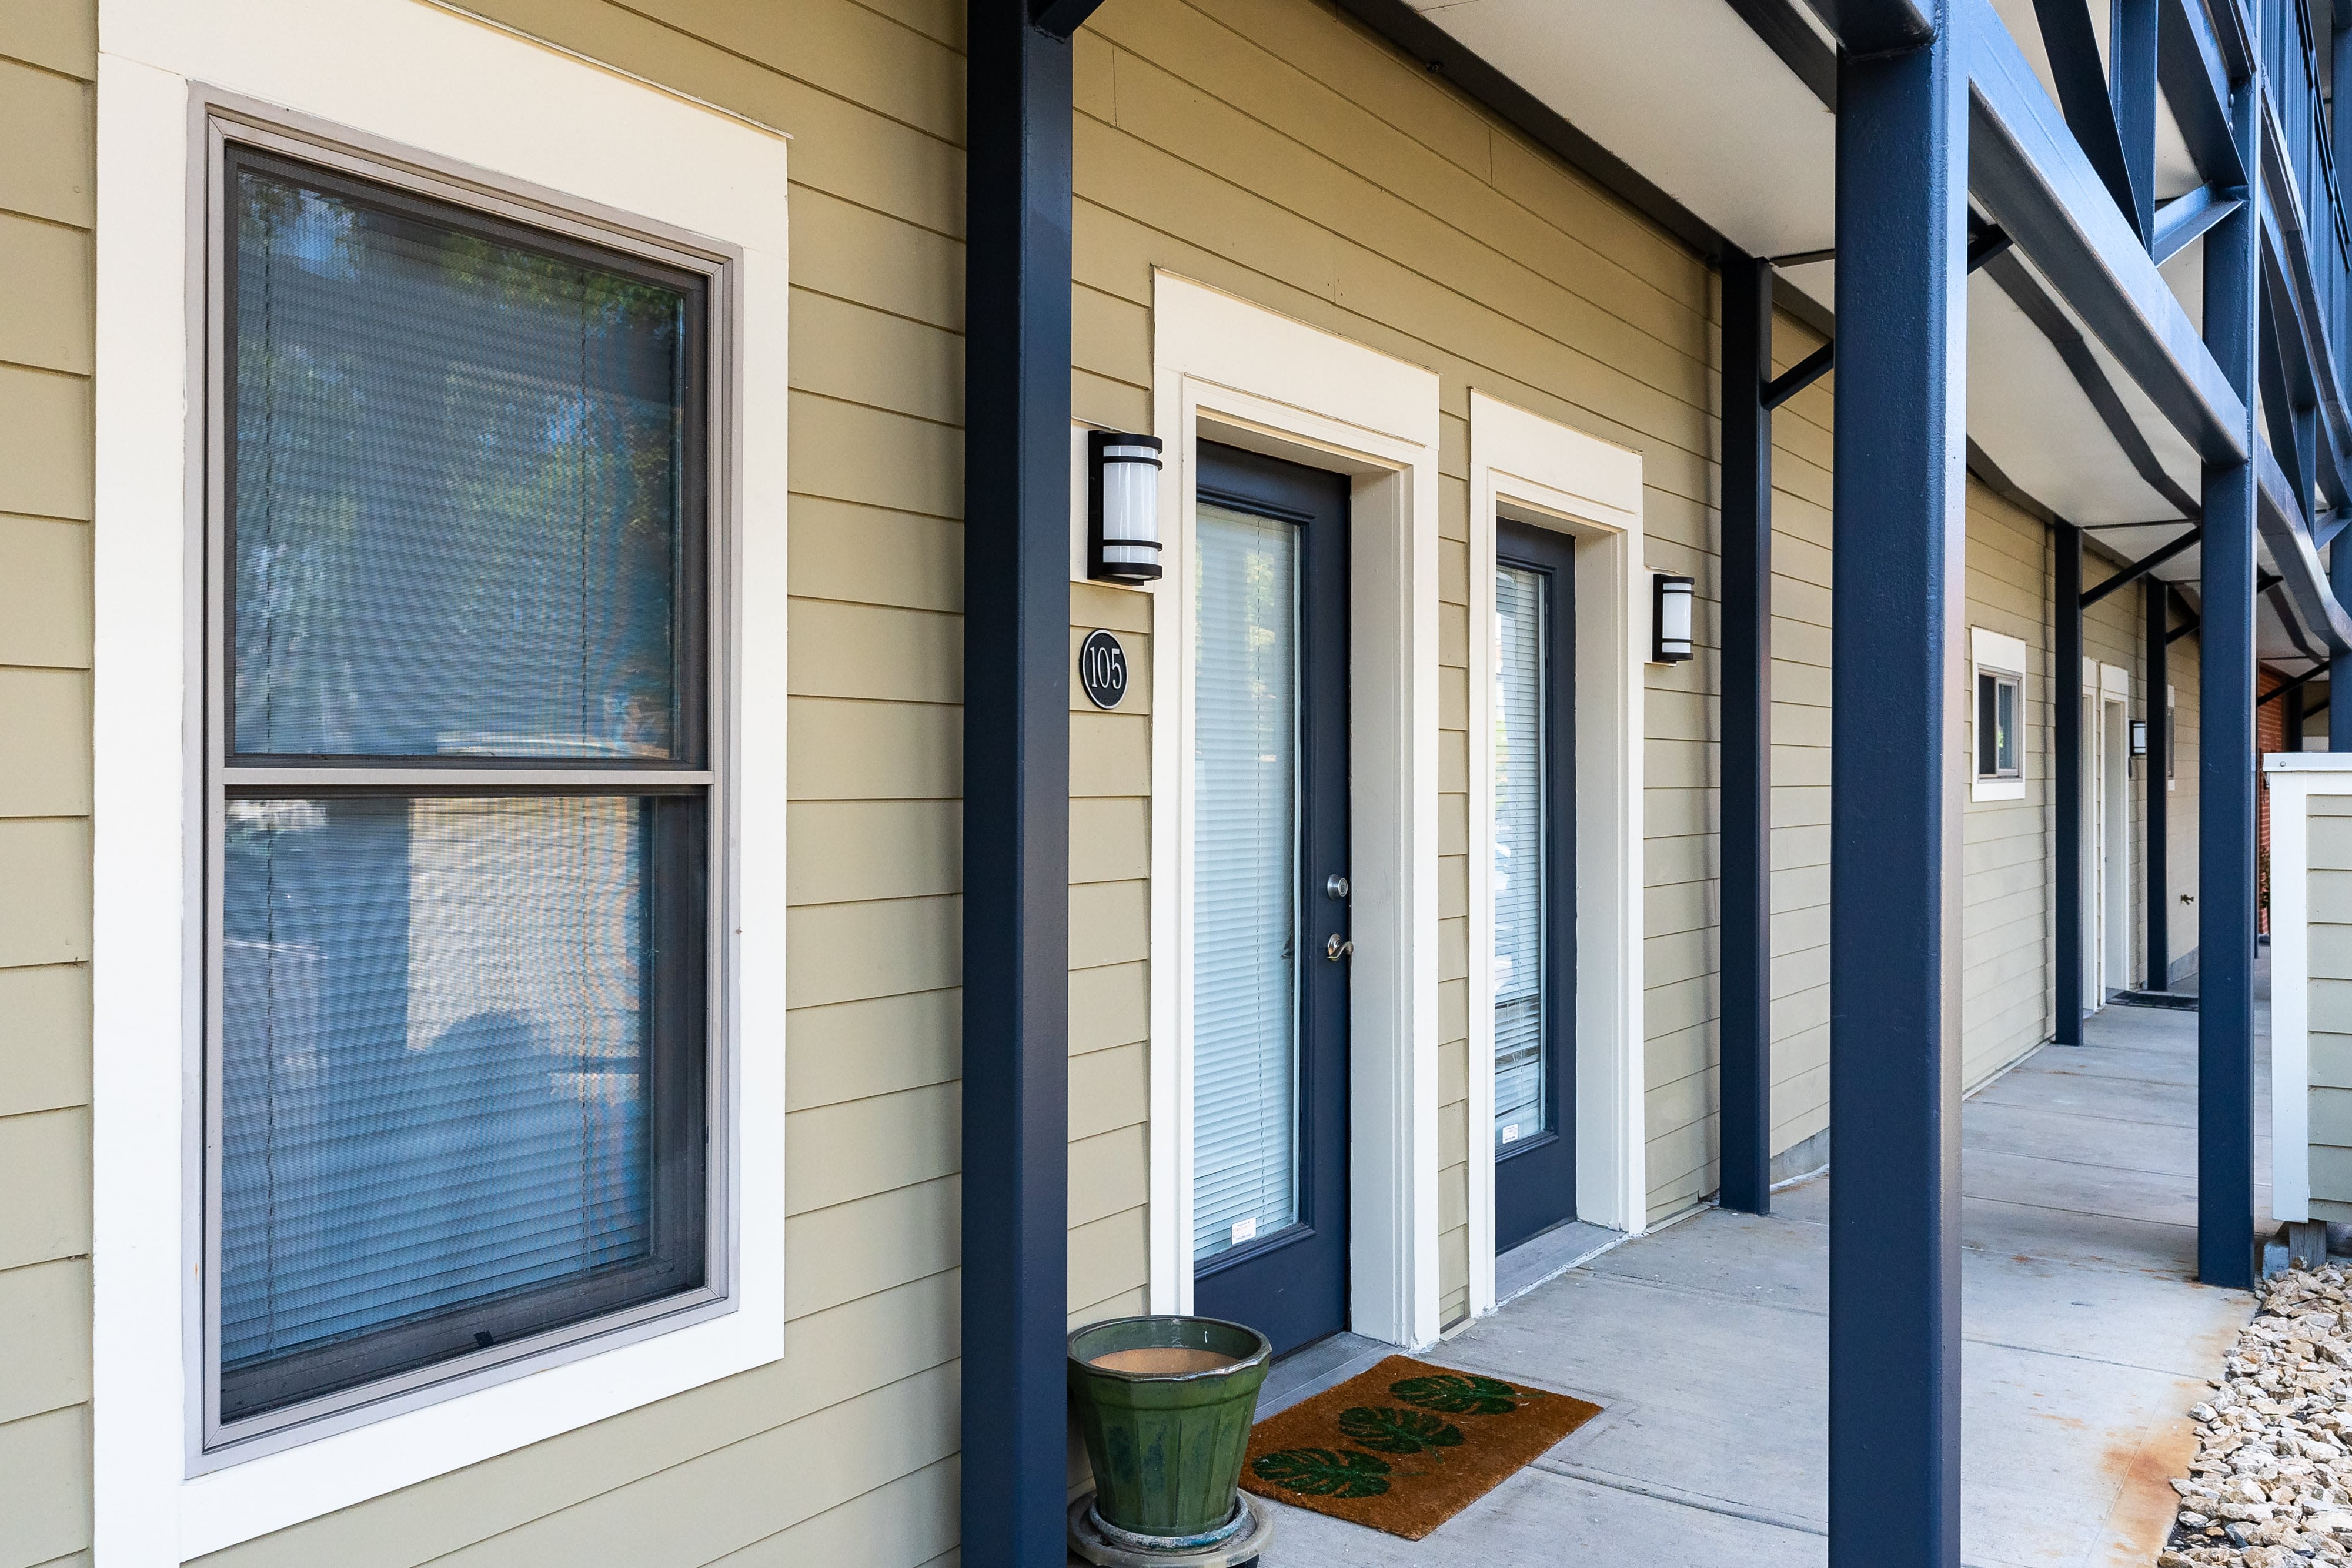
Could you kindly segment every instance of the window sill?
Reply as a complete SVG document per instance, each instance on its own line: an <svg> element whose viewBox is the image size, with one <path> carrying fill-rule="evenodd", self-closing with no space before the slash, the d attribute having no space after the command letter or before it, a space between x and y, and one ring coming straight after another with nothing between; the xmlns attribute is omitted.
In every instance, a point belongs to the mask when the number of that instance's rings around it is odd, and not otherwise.
<svg viewBox="0 0 2352 1568"><path fill-rule="evenodd" d="M1974 802L2023 800L2026 797L2026 781L2021 779L1990 779L1978 778L1971 781L1970 800Z"/></svg>

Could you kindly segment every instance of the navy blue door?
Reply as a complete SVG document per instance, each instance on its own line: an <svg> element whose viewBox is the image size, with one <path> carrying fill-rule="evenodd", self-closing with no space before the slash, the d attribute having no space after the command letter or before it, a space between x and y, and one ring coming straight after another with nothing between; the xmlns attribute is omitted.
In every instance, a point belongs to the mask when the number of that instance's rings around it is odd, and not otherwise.
<svg viewBox="0 0 2352 1568"><path fill-rule="evenodd" d="M1496 1246L1503 1250L1575 1216L1574 1101L1575 852L1573 711L1573 540L1556 531L1505 522L1498 525L1496 578L1495 759L1495 1124Z"/></svg>
<svg viewBox="0 0 2352 1568"><path fill-rule="evenodd" d="M1251 1325L1286 1352L1347 1327L1349 1127L1349 484L1344 476L1203 442L1199 449L1195 560L1192 821L1193 1260L1195 1312Z"/></svg>

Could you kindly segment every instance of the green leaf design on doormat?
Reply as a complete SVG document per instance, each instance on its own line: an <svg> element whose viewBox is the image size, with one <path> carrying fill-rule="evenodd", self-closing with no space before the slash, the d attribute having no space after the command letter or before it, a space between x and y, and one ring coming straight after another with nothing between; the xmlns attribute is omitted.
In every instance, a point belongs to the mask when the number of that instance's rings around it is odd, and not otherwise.
<svg viewBox="0 0 2352 1568"><path fill-rule="evenodd" d="M1336 1422L1341 1433L1365 1448L1383 1453L1404 1455L1462 1445L1464 1438L1458 1427L1426 1411L1412 1409L1355 1407L1340 1412Z"/></svg>
<svg viewBox="0 0 2352 1568"><path fill-rule="evenodd" d="M1343 1453L1323 1448L1304 1448L1264 1454L1252 1462L1253 1472L1263 1481L1307 1495L1355 1499L1378 1496L1388 1492L1390 1466L1373 1454L1349 1451Z"/></svg>
<svg viewBox="0 0 2352 1568"><path fill-rule="evenodd" d="M1514 1412L1521 1402L1540 1397L1540 1391L1522 1389L1493 1378L1459 1373L1405 1379L1391 1385L1391 1393L1403 1402L1428 1410L1454 1415L1500 1415Z"/></svg>

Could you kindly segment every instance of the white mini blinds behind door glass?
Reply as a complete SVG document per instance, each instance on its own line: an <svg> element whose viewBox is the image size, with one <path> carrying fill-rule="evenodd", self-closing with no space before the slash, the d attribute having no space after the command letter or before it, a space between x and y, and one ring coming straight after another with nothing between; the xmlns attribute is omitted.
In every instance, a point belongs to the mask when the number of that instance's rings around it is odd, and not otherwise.
<svg viewBox="0 0 2352 1568"><path fill-rule="evenodd" d="M215 1024L208 1056L209 1437L225 1443L545 1346L706 1290L710 777L706 722L705 276L258 151L231 147L221 172L215 287L221 322L215 668Z"/></svg>
<svg viewBox="0 0 2352 1568"><path fill-rule="evenodd" d="M1297 1215L1298 776L1299 540L1297 526L1201 504L1197 525L1192 989L1193 1049L1194 1259L1205 1259L1292 1224Z"/></svg>
<svg viewBox="0 0 2352 1568"><path fill-rule="evenodd" d="M1498 1150L1549 1130L1544 1075L1546 932L1546 669L1545 580L1541 572L1504 564L1496 569L1494 679L1495 1117L1494 1137Z"/></svg>

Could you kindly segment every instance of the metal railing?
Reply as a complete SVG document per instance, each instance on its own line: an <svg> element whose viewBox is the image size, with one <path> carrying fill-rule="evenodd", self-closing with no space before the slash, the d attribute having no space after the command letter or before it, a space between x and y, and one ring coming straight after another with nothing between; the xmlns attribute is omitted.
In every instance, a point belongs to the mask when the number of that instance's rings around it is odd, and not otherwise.
<svg viewBox="0 0 2352 1568"><path fill-rule="evenodd" d="M2306 0L2273 0L2262 6L2261 42L2270 109L2294 191L2273 195L2272 203L2284 225L2298 226L2308 258L2326 342L2320 348L2336 368L2338 382L2352 380L2342 356L2347 339L2347 307L2352 299L2352 238L2333 160L2329 120L2323 89L2329 66L2316 48Z"/></svg>

